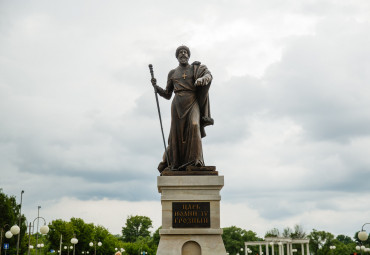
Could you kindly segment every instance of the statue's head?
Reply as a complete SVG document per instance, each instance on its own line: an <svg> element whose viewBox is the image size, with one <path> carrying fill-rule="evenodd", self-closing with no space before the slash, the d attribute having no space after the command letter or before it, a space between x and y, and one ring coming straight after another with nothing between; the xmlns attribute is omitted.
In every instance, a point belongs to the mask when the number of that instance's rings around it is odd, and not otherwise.
<svg viewBox="0 0 370 255"><path fill-rule="evenodd" d="M178 60L180 64L184 65L188 64L188 61L190 57L190 51L188 47L184 45L180 46L176 49L176 57Z"/></svg>

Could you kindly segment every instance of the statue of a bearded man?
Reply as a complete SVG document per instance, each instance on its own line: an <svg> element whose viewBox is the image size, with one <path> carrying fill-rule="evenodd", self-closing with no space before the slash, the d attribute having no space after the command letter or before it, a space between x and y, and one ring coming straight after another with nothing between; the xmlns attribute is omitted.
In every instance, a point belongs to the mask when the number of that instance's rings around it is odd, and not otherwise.
<svg viewBox="0 0 370 255"><path fill-rule="evenodd" d="M201 167L205 165L204 163L201 138L207 136L203 127L214 124L214 120L211 118L210 111L208 91L212 81L212 75L206 66L197 61L189 65L190 52L189 48L185 46L181 46L176 49L176 57L180 65L169 72L166 89L163 89L156 84L156 79L152 78L151 82L158 94L164 98L169 100L174 92L175 95L171 107L171 125L167 150L164 154L163 161L159 164L158 169L161 173L166 168L173 170L185 170L185 166L192 166Z"/></svg>

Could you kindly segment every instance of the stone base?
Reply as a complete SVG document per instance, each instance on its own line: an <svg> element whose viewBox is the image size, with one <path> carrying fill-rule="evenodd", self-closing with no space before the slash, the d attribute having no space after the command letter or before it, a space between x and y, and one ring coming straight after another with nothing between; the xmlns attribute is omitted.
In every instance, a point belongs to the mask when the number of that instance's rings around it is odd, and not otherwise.
<svg viewBox="0 0 370 255"><path fill-rule="evenodd" d="M161 235L161 237L157 252L157 255L225 255L226 252L221 235L189 235Z"/></svg>
<svg viewBox="0 0 370 255"><path fill-rule="evenodd" d="M156 255L225 255L226 253L222 238L222 230L220 227L220 191L224 184L223 176L211 176L161 176L157 178L158 190L161 194L162 214L162 228L159 232L160 236L160 241ZM195 227L191 224L178 227L174 219L178 219L176 204L208 204L207 220L210 224L206 226ZM204 213L195 209L188 209L193 213L198 213L198 216Z"/></svg>

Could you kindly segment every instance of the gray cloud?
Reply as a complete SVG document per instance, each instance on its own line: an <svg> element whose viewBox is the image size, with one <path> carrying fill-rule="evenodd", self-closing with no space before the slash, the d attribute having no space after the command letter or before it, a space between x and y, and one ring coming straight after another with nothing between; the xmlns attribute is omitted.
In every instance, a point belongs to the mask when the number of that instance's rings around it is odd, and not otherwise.
<svg viewBox="0 0 370 255"><path fill-rule="evenodd" d="M370 38L364 31L369 29L368 24L352 21L341 20L325 20L319 25L317 34L313 36L307 36L294 40L290 47L286 50L280 63L275 65L266 74L268 84L270 84L270 98L274 104L274 110L279 114L288 114L293 117L304 126L306 131L318 140L330 140L340 142L347 142L356 137L369 135L370 125L370 119L365 109L369 108L368 89L367 83L370 77L366 70L370 67L370 49L369 44Z"/></svg>

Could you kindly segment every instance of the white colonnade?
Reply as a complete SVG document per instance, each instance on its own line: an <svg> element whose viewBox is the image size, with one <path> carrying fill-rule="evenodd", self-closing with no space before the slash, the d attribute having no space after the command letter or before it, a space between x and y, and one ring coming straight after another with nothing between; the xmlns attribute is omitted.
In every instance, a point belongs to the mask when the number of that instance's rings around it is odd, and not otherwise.
<svg viewBox="0 0 370 255"><path fill-rule="evenodd" d="M309 239L297 239L285 238L273 237L269 237L262 241L245 242L245 248L246 252L248 250L248 246L254 246L258 245L259 247L259 255L285 255L285 251L287 255L294 255L293 252L293 246L301 245L301 254L304 255L309 255ZM262 250L262 246L266 246L264 248L264 253ZM277 245L278 249L275 249ZM279 252L274 252L277 251Z"/></svg>

